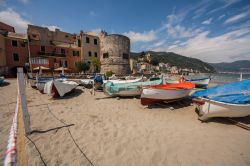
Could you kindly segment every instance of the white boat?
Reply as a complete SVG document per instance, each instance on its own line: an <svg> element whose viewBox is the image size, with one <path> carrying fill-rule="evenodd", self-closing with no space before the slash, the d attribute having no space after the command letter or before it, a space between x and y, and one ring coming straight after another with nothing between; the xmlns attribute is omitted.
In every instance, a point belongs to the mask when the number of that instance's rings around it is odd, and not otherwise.
<svg viewBox="0 0 250 166"><path fill-rule="evenodd" d="M155 103L164 101L168 102L175 101L181 99L182 99L188 96L194 87L195 86L193 83L187 82L182 82L184 83L173 84L169 84L154 86L144 87L142 91L141 98L141 104L144 105L150 105Z"/></svg>
<svg viewBox="0 0 250 166"><path fill-rule="evenodd" d="M108 82L108 81L116 84L123 83L130 83L139 82L143 80L142 76L141 78L137 78L132 80L103 80L103 82L104 84Z"/></svg>
<svg viewBox="0 0 250 166"><path fill-rule="evenodd" d="M35 84L37 89L42 93L44 93L44 89L45 85L48 81L50 81L54 79L51 77L47 78L44 78L40 80ZM68 79L64 78L58 78L54 80L61 81L65 81Z"/></svg>
<svg viewBox="0 0 250 166"><path fill-rule="evenodd" d="M54 81L50 81L45 84L44 89L44 93L46 93L50 95L53 95L53 97L57 97L58 96L62 97L63 96L67 93L70 92L78 86L78 84L76 82L72 81L66 81L52 80Z"/></svg>
<svg viewBox="0 0 250 166"><path fill-rule="evenodd" d="M242 117L249 116L250 114L250 104L232 104L216 101L203 98L199 98L199 100L194 103L196 103L196 107L198 111L199 117L200 120L205 121L211 118L216 117Z"/></svg>
<svg viewBox="0 0 250 166"><path fill-rule="evenodd" d="M209 83L210 79L211 81L210 77L206 78L208 77L204 78L195 78L191 79L193 78L185 80L193 83L196 85L196 87L203 88L207 87Z"/></svg>
<svg viewBox="0 0 250 166"><path fill-rule="evenodd" d="M165 79L165 82L169 84L175 84L179 83L179 80L167 79Z"/></svg>

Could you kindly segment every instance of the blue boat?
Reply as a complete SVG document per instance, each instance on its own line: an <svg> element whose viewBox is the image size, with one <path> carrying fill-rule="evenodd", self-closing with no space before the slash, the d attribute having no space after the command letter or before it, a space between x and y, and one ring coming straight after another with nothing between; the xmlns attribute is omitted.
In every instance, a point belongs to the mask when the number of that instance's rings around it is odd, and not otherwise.
<svg viewBox="0 0 250 166"><path fill-rule="evenodd" d="M235 82L218 86L204 90L198 91L194 93L191 96L196 99L194 100L197 106L197 108L199 112L199 119L202 120L206 120L213 117L242 117L250 115L250 80L243 80L245 81Z"/></svg>
<svg viewBox="0 0 250 166"><path fill-rule="evenodd" d="M4 83L4 77L0 77L0 85Z"/></svg>

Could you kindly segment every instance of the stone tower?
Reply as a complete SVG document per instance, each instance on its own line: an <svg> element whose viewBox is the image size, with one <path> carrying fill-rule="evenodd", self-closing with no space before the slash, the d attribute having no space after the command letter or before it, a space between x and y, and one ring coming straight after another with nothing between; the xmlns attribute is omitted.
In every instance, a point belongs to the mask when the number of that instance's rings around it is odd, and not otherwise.
<svg viewBox="0 0 250 166"><path fill-rule="evenodd" d="M130 68L129 62L130 52L130 39L127 37L122 35L116 34L108 34L105 32L101 32L100 37L100 53L101 69L101 73L105 73L109 71L113 72L117 75L124 75L129 74L131 73Z"/></svg>

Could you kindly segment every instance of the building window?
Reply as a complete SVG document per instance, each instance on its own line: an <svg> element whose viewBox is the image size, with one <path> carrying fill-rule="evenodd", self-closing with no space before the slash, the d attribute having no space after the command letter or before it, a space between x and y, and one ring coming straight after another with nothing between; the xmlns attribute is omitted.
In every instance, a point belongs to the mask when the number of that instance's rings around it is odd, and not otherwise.
<svg viewBox="0 0 250 166"><path fill-rule="evenodd" d="M109 54L107 53L103 53L103 58L108 58L109 56Z"/></svg>
<svg viewBox="0 0 250 166"><path fill-rule="evenodd" d="M90 61L87 62L90 66L91 62Z"/></svg>
<svg viewBox="0 0 250 166"><path fill-rule="evenodd" d="M94 39L94 44L97 45L98 41L97 43L97 39Z"/></svg>
<svg viewBox="0 0 250 166"><path fill-rule="evenodd" d="M45 52L45 46L41 46L40 49L41 52Z"/></svg>
<svg viewBox="0 0 250 166"><path fill-rule="evenodd" d="M19 55L17 53L13 53L13 57L14 61L19 61Z"/></svg>
<svg viewBox="0 0 250 166"><path fill-rule="evenodd" d="M80 55L79 51L73 51L73 56L79 56Z"/></svg>
<svg viewBox="0 0 250 166"><path fill-rule="evenodd" d="M17 47L18 45L17 40L12 40L12 45L13 47Z"/></svg>
<svg viewBox="0 0 250 166"><path fill-rule="evenodd" d="M73 56L79 56L80 55L79 51L73 51Z"/></svg>
<svg viewBox="0 0 250 166"><path fill-rule="evenodd" d="M78 39L78 47L81 47L81 41L82 40Z"/></svg>
<svg viewBox="0 0 250 166"><path fill-rule="evenodd" d="M22 42L21 45L23 47L25 47L25 42Z"/></svg>
<svg viewBox="0 0 250 166"><path fill-rule="evenodd" d="M65 67L68 67L67 61L64 62Z"/></svg>
<svg viewBox="0 0 250 166"><path fill-rule="evenodd" d="M86 37L86 43L90 43L89 37Z"/></svg>
<svg viewBox="0 0 250 166"><path fill-rule="evenodd" d="M61 49L61 54L65 55L65 49Z"/></svg>
<svg viewBox="0 0 250 166"><path fill-rule="evenodd" d="M129 58L128 54L124 53L123 54L123 59L129 59Z"/></svg>
<svg viewBox="0 0 250 166"><path fill-rule="evenodd" d="M99 56L98 55L96 51L95 53L95 57Z"/></svg>
<svg viewBox="0 0 250 166"><path fill-rule="evenodd" d="M89 51L88 54L89 57L93 56L92 55L91 51Z"/></svg>
<svg viewBox="0 0 250 166"><path fill-rule="evenodd" d="M56 63L57 62L55 57L54 59L54 63Z"/></svg>

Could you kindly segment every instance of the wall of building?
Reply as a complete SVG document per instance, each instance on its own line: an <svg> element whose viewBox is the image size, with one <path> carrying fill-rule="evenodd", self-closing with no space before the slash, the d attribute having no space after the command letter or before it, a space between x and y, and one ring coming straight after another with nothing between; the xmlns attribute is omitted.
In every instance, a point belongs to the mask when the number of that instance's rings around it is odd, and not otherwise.
<svg viewBox="0 0 250 166"><path fill-rule="evenodd" d="M92 35L82 32L80 33L81 43L81 59L90 63L91 64L92 60L93 57L100 59L100 41L98 36L93 34L90 34ZM94 70L93 69L93 66L91 65L91 67L90 71ZM87 38L89 39L89 43L87 42ZM96 40L96 43L94 43L94 40Z"/></svg>
<svg viewBox="0 0 250 166"><path fill-rule="evenodd" d="M4 36L0 34L0 67L2 67L6 66L6 56L5 41L5 37Z"/></svg>
<svg viewBox="0 0 250 166"><path fill-rule="evenodd" d="M14 38L9 38L9 37L5 39L6 55L6 65L7 65L10 72L11 74L11 71L15 71L15 68L18 67L24 67L26 62L27 64L29 60L28 53L28 49L27 40ZM14 57L13 54L16 53L17 53L19 58L19 61L14 61ZM17 42L17 47L12 46L12 40L16 40Z"/></svg>
<svg viewBox="0 0 250 166"><path fill-rule="evenodd" d="M49 63L48 66L49 68L54 69L62 66L63 64L73 72L76 72L75 62L82 60L80 55L81 47L78 47L78 39L76 35L65 32L63 32L58 29L54 31L50 31L49 29L45 27L41 27L32 25L28 25L28 29L27 31L30 41L30 49L31 57L34 58L41 58L39 57L47 58ZM45 52L41 51L41 46L45 46ZM42 64L33 64L33 66L41 65L42 66L46 66ZM73 51L76 52L80 52L74 56ZM65 53L60 52L63 48Z"/></svg>
<svg viewBox="0 0 250 166"><path fill-rule="evenodd" d="M14 27L13 27L2 22L0 22L0 30L1 30L9 32L15 32L15 31Z"/></svg>
<svg viewBox="0 0 250 166"><path fill-rule="evenodd" d="M118 75L124 75L129 74L131 73L130 68L129 60L130 54L130 39L127 37L122 35L114 34L109 35L106 33L101 33L100 38L100 49L101 73L105 73L109 71L111 71Z"/></svg>

